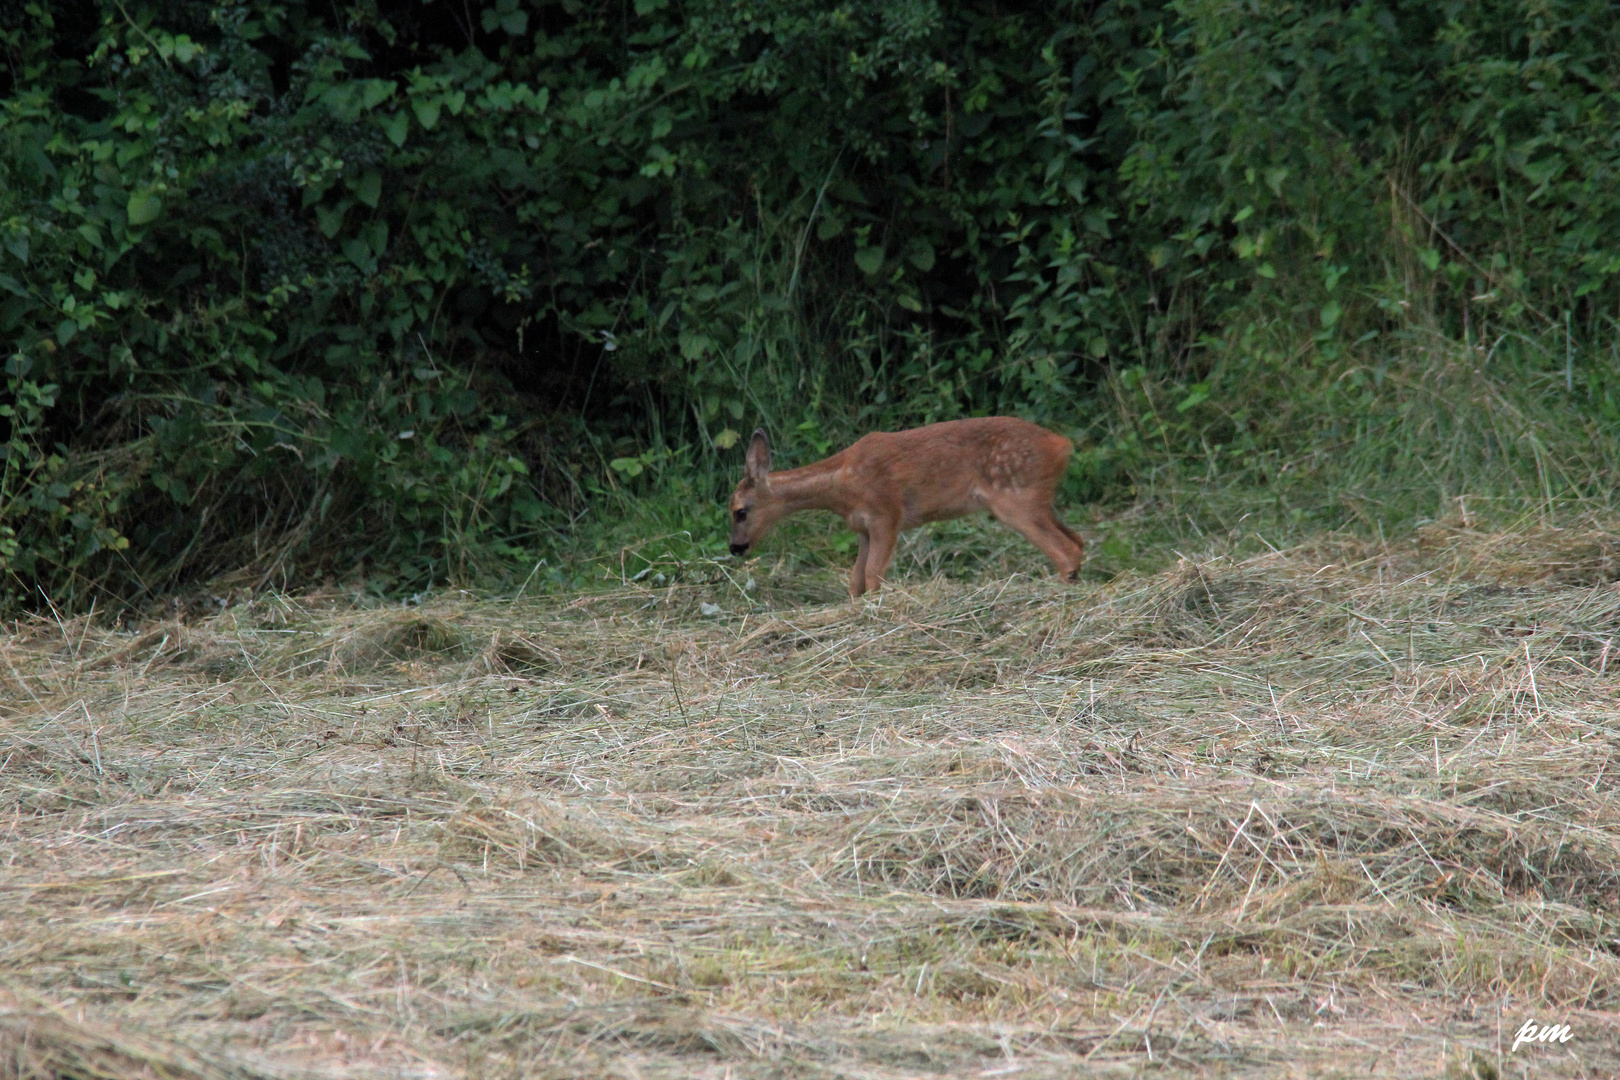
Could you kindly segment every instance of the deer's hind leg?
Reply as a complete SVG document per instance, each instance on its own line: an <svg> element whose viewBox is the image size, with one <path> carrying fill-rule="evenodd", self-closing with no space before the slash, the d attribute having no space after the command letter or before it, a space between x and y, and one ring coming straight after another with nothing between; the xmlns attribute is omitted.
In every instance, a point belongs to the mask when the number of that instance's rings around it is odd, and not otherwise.
<svg viewBox="0 0 1620 1080"><path fill-rule="evenodd" d="M989 509L993 516L1022 535L1044 553L1054 564L1061 579L1072 582L1076 580L1084 557L1084 540L1058 519L1049 501L1005 497L990 502Z"/></svg>
<svg viewBox="0 0 1620 1080"><path fill-rule="evenodd" d="M1050 514L1052 522L1074 546L1074 569L1065 576L1065 581L1077 581L1078 571L1084 560L1085 542L1083 538L1058 518L1054 509Z"/></svg>

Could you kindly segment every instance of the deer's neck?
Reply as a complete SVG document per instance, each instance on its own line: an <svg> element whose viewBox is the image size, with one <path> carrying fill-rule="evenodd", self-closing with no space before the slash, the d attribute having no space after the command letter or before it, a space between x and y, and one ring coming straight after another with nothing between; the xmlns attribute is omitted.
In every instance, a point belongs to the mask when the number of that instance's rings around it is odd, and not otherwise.
<svg viewBox="0 0 1620 1080"><path fill-rule="evenodd" d="M773 498L780 500L788 513L814 509L828 510L846 517L850 509L848 493L839 476L842 453L825 460L796 469L772 472L768 478Z"/></svg>

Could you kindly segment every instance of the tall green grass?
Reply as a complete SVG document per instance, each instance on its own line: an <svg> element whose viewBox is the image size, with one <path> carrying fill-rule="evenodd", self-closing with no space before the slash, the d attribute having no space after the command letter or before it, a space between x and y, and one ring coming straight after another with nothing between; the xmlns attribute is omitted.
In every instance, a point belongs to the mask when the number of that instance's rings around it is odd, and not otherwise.
<svg viewBox="0 0 1620 1080"><path fill-rule="evenodd" d="M1284 545L1324 531L1393 539L1433 519L1501 529L1612 513L1620 455L1620 420L1613 406L1614 369L1597 349L1578 353L1557 335L1465 343L1418 328L1346 349L1331 359L1280 324L1254 327L1212 347L1208 376L1195 382L1133 367L1108 375L1075 402L1068 423L1054 423L1076 439L1077 451L1060 498L1060 510L1091 542L1088 574L1110 576L1128 568L1150 569L1190 547L1252 548ZM727 570L725 499L741 470L742 446L726 448L667 447L656 468L604 492L558 549L570 584L631 579L669 581ZM977 519L937 524L907 539L895 573L967 576L1045 570L1039 553L992 521ZM759 554L772 568L840 575L853 557L854 537L830 514L790 518ZM853 409L826 425L811 422L772 432L778 468L813 461L862 433ZM894 425L875 415L868 430Z"/></svg>

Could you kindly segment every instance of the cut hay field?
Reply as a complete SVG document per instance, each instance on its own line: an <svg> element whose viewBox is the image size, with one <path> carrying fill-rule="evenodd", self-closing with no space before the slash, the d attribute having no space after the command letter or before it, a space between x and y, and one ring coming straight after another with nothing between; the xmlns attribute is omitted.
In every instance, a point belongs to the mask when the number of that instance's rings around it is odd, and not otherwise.
<svg viewBox="0 0 1620 1080"><path fill-rule="evenodd" d="M1298 1077L1620 1077L1620 535L1594 526L1487 533L1436 527L1388 546L1334 538L1258 557L1197 554L1159 572L1067 587L1037 575L987 581L903 580L856 607L830 571L766 572L747 596L716 565L713 581L511 602L444 595L407 608L330 595L253 597L203 614L117 629L88 620L20 622L0 637L0 1075L55 1078L444 1077ZM1568 1027L1569 1040L1511 1045L1529 1021Z"/></svg>

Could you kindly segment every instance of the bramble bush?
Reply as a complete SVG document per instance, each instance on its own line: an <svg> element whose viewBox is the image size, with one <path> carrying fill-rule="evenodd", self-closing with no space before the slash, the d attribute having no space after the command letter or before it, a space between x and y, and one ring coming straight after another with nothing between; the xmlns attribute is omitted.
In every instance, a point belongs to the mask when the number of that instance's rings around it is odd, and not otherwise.
<svg viewBox="0 0 1620 1080"><path fill-rule="evenodd" d="M6 344L0 546L6 607L138 601L211 578L285 587L342 575L393 591L522 575L596 538L653 528L706 544L743 434L762 422L807 456L870 428L997 412L1020 413L1079 437L1075 496L1116 501L1232 480L1321 525L1411 517L1472 486L1545 498L1597 493L1620 412L1614 345L1620 306L1620 33L1608 5L1586 0L1084 3L879 2L498 0L481 8L392 0L107 0L58 6L42 1L0 8L0 331Z"/></svg>

